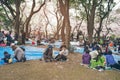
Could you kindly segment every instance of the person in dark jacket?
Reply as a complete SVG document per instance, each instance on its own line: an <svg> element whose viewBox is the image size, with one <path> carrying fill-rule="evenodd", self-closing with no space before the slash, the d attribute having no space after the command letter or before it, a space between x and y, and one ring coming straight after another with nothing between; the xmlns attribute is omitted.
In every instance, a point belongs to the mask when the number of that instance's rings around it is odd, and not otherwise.
<svg viewBox="0 0 120 80"><path fill-rule="evenodd" d="M8 61L11 59L11 55L7 52L5 50L4 54L4 58L0 59L5 61L4 62L5 64L12 63Z"/></svg>
<svg viewBox="0 0 120 80"><path fill-rule="evenodd" d="M13 43L13 40L10 34L6 34L7 42L7 46L10 46L11 43Z"/></svg>
<svg viewBox="0 0 120 80"><path fill-rule="evenodd" d="M25 46L26 34L22 29L21 32L22 36L21 34L22 40L22 44L24 44Z"/></svg>
<svg viewBox="0 0 120 80"><path fill-rule="evenodd" d="M52 45L48 45L48 46L45 51L43 55L45 62L52 62L53 60L52 53L53 55L53 49Z"/></svg>

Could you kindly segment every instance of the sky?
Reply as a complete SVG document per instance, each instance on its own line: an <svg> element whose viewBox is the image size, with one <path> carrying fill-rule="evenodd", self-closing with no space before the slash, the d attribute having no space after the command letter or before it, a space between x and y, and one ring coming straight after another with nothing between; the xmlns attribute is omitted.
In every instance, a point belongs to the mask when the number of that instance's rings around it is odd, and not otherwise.
<svg viewBox="0 0 120 80"><path fill-rule="evenodd" d="M117 9L120 8L120 0L114 0L117 4L114 8L115 11Z"/></svg>

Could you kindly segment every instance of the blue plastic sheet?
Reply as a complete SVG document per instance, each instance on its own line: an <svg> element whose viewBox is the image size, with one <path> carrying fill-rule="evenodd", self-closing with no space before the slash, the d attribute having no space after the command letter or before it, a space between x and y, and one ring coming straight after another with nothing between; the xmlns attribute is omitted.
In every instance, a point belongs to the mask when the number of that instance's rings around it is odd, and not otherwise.
<svg viewBox="0 0 120 80"><path fill-rule="evenodd" d="M113 54L113 56L116 62L118 63L119 60L120 62L120 55L117 55Z"/></svg>
<svg viewBox="0 0 120 80"><path fill-rule="evenodd" d="M76 47L74 51L75 52L83 54L84 52L84 48L80 47Z"/></svg>
<svg viewBox="0 0 120 80"><path fill-rule="evenodd" d="M44 48L40 48L28 46L20 46L24 48L25 48L25 55L27 60L34 60L39 59L43 57L43 53L45 49ZM9 47L0 47L0 58L3 58L4 57L4 53L3 55L4 51L7 51L10 55L11 53L12 58L13 57L14 51L11 51L13 50ZM58 51L54 51L54 55L58 55L59 52ZM4 61L2 60L0 60L0 65L3 65L4 63ZM14 60L13 58L13 63L16 62L15 58Z"/></svg>

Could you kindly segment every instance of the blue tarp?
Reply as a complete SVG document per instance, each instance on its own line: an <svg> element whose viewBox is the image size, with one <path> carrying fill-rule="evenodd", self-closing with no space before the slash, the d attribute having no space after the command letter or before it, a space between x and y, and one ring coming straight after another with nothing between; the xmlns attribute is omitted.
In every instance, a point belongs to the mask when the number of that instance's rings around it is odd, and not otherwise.
<svg viewBox="0 0 120 80"><path fill-rule="evenodd" d="M74 53L75 52L83 54L84 52L84 48L80 47L75 47Z"/></svg>
<svg viewBox="0 0 120 80"><path fill-rule="evenodd" d="M34 60L39 59L43 57L43 53L45 49L44 48L40 48L28 46L21 46L25 48L25 55L27 60ZM4 57L4 53L3 55L4 51L7 51L10 55L11 53L12 58L13 56L14 51L11 51L13 50L9 47L0 47L0 58L3 58ZM4 61L2 60L0 60L0 65L3 65L4 63ZM54 55L56 56L59 52L58 51L54 51ZM13 62L16 62L14 58Z"/></svg>

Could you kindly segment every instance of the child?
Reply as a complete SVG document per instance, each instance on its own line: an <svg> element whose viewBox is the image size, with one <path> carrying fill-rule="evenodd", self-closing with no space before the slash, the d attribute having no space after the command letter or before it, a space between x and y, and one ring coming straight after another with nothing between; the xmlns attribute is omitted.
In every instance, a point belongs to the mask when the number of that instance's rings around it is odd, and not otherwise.
<svg viewBox="0 0 120 80"><path fill-rule="evenodd" d="M11 55L7 52L5 50L4 54L4 58L1 59L4 60L5 64L12 63L11 59Z"/></svg>
<svg viewBox="0 0 120 80"><path fill-rule="evenodd" d="M91 58L90 53L89 55L89 50L85 50L87 51L83 54L82 59L82 64L86 66L89 66Z"/></svg>

